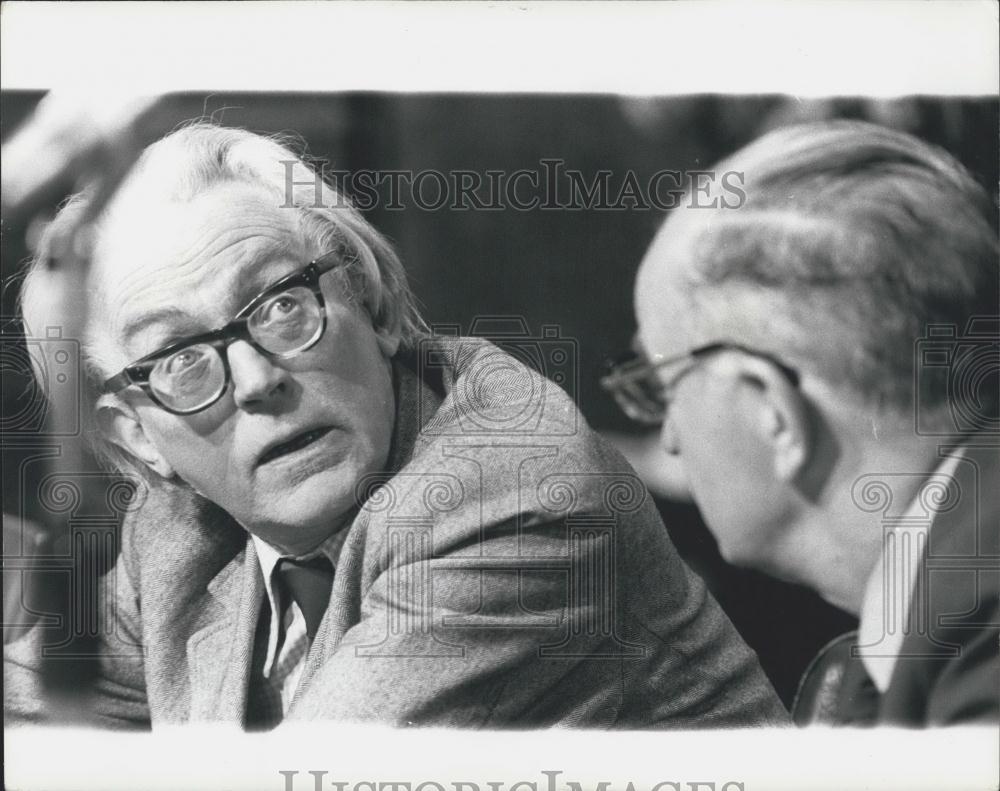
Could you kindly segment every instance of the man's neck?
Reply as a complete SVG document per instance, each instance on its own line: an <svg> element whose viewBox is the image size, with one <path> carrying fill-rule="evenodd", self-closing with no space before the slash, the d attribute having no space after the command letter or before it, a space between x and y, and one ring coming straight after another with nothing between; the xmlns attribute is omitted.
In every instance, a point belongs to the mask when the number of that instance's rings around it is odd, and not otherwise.
<svg viewBox="0 0 1000 791"><path fill-rule="evenodd" d="M869 579L882 555L887 517L904 513L942 461L938 453L939 441L931 442L912 436L883 437L880 442L862 442L852 455L851 463L842 468L820 508L814 509L800 537L804 545L796 550L806 565L805 572L809 583L827 601L855 615L859 614Z"/></svg>

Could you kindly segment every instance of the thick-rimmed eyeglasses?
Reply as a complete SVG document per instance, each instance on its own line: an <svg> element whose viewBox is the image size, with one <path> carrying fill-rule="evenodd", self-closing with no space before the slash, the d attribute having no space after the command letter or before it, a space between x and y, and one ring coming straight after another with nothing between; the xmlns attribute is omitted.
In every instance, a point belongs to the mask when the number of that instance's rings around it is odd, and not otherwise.
<svg viewBox="0 0 1000 791"><path fill-rule="evenodd" d="M226 351L229 345L238 340L244 340L268 358L287 359L311 349L324 334L327 323L327 312L319 281L321 275L345 263L340 250L316 258L301 269L280 279L257 295L227 324L220 329L178 340L136 361L105 381L101 393L116 393L130 386L140 387L154 403L172 414L189 415L206 409L219 400L229 387L232 375Z"/></svg>
<svg viewBox="0 0 1000 791"><path fill-rule="evenodd" d="M698 362L717 352L728 350L737 351L763 359L774 365L796 388L799 384L800 378L798 372L770 354L730 342L713 342L674 356L649 358L640 352L630 352L608 364L608 372L600 381L601 386L613 395L620 408L632 420L650 426L663 424L669 407L670 395L684 376L694 370ZM690 362L665 383L658 374L658 369L685 361Z"/></svg>

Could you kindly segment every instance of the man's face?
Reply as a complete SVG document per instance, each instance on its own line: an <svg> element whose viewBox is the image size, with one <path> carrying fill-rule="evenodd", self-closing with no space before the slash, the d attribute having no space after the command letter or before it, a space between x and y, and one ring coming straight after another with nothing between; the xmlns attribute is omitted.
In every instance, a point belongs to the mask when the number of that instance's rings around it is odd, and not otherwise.
<svg viewBox="0 0 1000 791"><path fill-rule="evenodd" d="M661 368L657 372L670 405L660 434L665 451L680 458L691 493L726 560L741 565L768 569L772 561L771 553L780 523L778 508L780 483L771 475L771 466L764 457L757 433L747 419L746 391L727 372L727 361L722 353L695 361L689 358ZM681 355L701 345L720 340L732 340L733 328L727 328L723 318L717 331L704 329L713 325L715 317L697 321L698 302L687 297L684 274L691 261L690 246L683 242L686 232L672 240L669 225L644 258L636 285L636 308L640 341L647 356L664 358Z"/></svg>
<svg viewBox="0 0 1000 791"><path fill-rule="evenodd" d="M364 474L382 468L388 456L395 411L389 356L396 350L396 339L376 332L363 309L345 302L332 272L320 278L327 314L326 332L313 347L290 359L267 358L244 341L235 341L226 350L233 380L221 399L200 413L182 416L165 412L134 387L121 393L133 407L146 437L179 477L228 512L249 531L289 552L307 552L337 529L355 504L355 485ZM141 227L115 230L101 255L101 288L117 338L123 366L173 341L222 326L263 289L327 251L310 249L297 238L294 211L278 209L273 198L245 187L218 187L188 204L167 206Z"/></svg>

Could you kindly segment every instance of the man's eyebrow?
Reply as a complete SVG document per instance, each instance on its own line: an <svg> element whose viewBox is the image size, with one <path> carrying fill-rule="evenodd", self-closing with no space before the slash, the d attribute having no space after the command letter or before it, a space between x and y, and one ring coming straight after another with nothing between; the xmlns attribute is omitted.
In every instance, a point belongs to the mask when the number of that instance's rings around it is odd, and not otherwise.
<svg viewBox="0 0 1000 791"><path fill-rule="evenodd" d="M229 282L229 293L241 304L229 306L238 309L244 307L252 299L286 275L308 263L304 250L284 239L265 238L249 253L243 259L239 270ZM287 266L290 261L292 267Z"/></svg>
<svg viewBox="0 0 1000 791"><path fill-rule="evenodd" d="M284 278L302 269L308 261L286 256L286 261L277 260L273 258L255 268L252 274L236 282L231 290L234 298L230 307L235 315L236 311L243 310L255 299L273 287Z"/></svg>
<svg viewBox="0 0 1000 791"><path fill-rule="evenodd" d="M160 324L184 322L190 324L194 322L194 316L175 306L169 306L144 313L125 322L122 332L123 336L126 340L153 325Z"/></svg>
<svg viewBox="0 0 1000 791"><path fill-rule="evenodd" d="M283 272L283 267L273 266L266 266L256 270L253 274L237 283L232 290L236 296L234 303L236 309L241 309L247 306L249 302L274 285L296 269L292 269L288 272Z"/></svg>
<svg viewBox="0 0 1000 791"><path fill-rule="evenodd" d="M274 262L278 259L290 257L287 244L280 242L272 242L255 251L244 266L244 272L232 278L229 284L229 310L233 315L291 271L281 271L288 268ZM194 324L198 321L193 315L175 306L165 306L128 320L124 323L122 333L126 340L153 325L182 322L188 325ZM250 270L250 274L246 275L246 270Z"/></svg>

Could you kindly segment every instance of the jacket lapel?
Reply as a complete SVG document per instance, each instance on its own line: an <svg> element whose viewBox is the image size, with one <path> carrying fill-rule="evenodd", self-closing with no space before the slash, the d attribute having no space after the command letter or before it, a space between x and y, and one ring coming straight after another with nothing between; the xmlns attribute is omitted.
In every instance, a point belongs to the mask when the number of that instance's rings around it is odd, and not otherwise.
<svg viewBox="0 0 1000 791"><path fill-rule="evenodd" d="M187 649L191 674L191 721L220 721L243 724L245 720L248 685L253 654L255 632L263 599L263 583L252 542L247 541L247 548L229 563L207 586L218 614L205 626L194 633L188 641Z"/></svg>
<svg viewBox="0 0 1000 791"><path fill-rule="evenodd" d="M287 716L293 719L297 703L304 695L315 694L308 692L313 679L328 659L335 654L345 634L360 621L361 591L367 587L363 579L369 515L363 503L351 526L335 570L334 583L329 605L309 652L304 670ZM392 443L383 474L388 481L411 460L425 424L440 409L448 383L440 381L442 366L426 366L430 385L415 372L422 366L412 353L400 353L393 361L393 375L396 410ZM430 354L425 348L423 353Z"/></svg>
<svg viewBox="0 0 1000 791"><path fill-rule="evenodd" d="M975 437L963 447L963 457L954 474L958 503L935 518L923 560L926 569L924 589L916 588L910 603L911 623L916 625L904 639L900 656L908 661L897 661L889 686L883 698L888 721L913 721L915 711L925 718L931 715L926 711L928 691L947 662L957 660L963 650L962 642L972 634L995 626L994 610L999 586L1000 533L996 529L1000 504L996 482L1000 448L994 438ZM932 719L921 719L916 724L935 724Z"/></svg>

